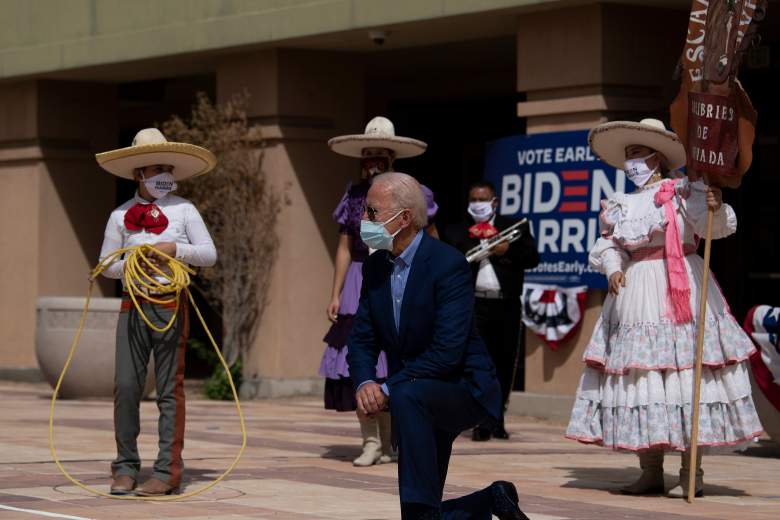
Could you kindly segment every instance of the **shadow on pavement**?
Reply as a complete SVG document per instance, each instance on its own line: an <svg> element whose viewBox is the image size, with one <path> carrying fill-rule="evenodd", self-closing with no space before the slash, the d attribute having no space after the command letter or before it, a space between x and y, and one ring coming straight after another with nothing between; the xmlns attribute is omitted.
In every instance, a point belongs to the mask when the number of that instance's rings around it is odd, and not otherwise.
<svg viewBox="0 0 780 520"><path fill-rule="evenodd" d="M621 487L634 481L640 476L641 472L638 466L634 468L625 467L621 468L596 468L562 467L557 468L568 472L567 477L572 479L561 487L600 490L613 494L619 494ZM708 484L706 480L706 466L703 465L705 472L705 481L704 488L705 496L729 496L734 497L751 496L744 491L726 486ZM666 471L665 476L666 490L670 489L676 485L678 480L677 476Z"/></svg>
<svg viewBox="0 0 780 520"><path fill-rule="evenodd" d="M355 444L347 445L335 445L325 446L326 451L321 456L321 458L345 461L350 463L362 453L362 450L360 444L360 439L356 439Z"/></svg>
<svg viewBox="0 0 780 520"><path fill-rule="evenodd" d="M739 452L740 455L763 458L780 458L780 443L769 440L762 440L757 443L755 443L743 451Z"/></svg>

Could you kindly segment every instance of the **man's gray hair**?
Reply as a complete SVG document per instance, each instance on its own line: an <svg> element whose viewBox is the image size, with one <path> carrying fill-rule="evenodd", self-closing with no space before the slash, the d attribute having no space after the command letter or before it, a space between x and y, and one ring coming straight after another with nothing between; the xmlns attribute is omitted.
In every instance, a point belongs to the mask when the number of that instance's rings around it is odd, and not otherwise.
<svg viewBox="0 0 780 520"><path fill-rule="evenodd" d="M396 209L408 209L411 211L413 224L418 229L423 229L428 225L427 204L420 184L412 176L398 172L387 172L374 177L372 182L373 186L388 189L395 203Z"/></svg>

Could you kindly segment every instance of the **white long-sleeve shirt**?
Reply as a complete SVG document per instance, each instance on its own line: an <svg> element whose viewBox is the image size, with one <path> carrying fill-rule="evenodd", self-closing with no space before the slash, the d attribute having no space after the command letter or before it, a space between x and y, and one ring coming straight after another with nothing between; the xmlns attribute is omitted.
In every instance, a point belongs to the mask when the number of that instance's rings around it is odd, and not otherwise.
<svg viewBox="0 0 780 520"><path fill-rule="evenodd" d="M480 261L477 278L475 284L475 290L480 291L501 291L501 286L489 257L486 257ZM491 225L494 225L495 217L494 215L489 221ZM481 239L480 244L486 243L489 239Z"/></svg>
<svg viewBox="0 0 780 520"><path fill-rule="evenodd" d="M136 193L135 197L115 209L110 215L106 229L100 255L101 260L120 248L163 242L172 242L176 244L176 253L175 258L190 265L205 267L215 265L217 258L217 253L213 241L199 212L190 201L170 194L154 201L168 220L168 227L158 235L145 230L133 231L127 229L124 222L125 213L136 204L151 204ZM121 259L113 262L102 274L109 278L122 278L125 260Z"/></svg>
<svg viewBox="0 0 780 520"><path fill-rule="evenodd" d="M644 248L663 248L665 244L666 215L664 207L655 205L654 197L662 183L630 194L616 193L609 199L602 201L603 209L600 216L603 236L597 240L589 255L589 262L591 267L609 277L616 272L625 272L633 251ZM708 209L706 198L706 186L700 181L690 182L685 178L678 182L675 196L672 201L676 211L677 224L683 244L692 245L696 243L695 237L705 236ZM737 231L737 217L732 207L724 202L720 209L714 214L712 238L718 239L726 237Z"/></svg>

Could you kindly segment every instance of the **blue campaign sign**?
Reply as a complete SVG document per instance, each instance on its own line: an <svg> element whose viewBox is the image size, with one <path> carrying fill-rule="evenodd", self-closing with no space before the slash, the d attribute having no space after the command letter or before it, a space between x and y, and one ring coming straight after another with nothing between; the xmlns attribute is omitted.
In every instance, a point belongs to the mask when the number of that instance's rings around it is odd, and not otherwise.
<svg viewBox="0 0 780 520"><path fill-rule="evenodd" d="M592 270L588 264L588 253L599 236L599 221L600 201L616 191L634 190L634 186L626 177L624 172L598 160L588 146L587 131L572 131L507 137L489 144L487 148L485 167L485 178L494 184L498 192L500 214L517 218L528 218L542 259L538 267L526 272L525 281L567 286L586 285L591 288L605 288L607 284L605 276Z"/></svg>

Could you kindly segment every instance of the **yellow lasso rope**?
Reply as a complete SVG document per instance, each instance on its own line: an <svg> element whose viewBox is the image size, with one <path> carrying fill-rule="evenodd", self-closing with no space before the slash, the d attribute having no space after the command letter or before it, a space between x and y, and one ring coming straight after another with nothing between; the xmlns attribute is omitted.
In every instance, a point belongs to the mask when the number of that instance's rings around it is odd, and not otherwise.
<svg viewBox="0 0 780 520"><path fill-rule="evenodd" d="M173 501L192 497L204 492L223 480L237 465L246 447L247 437L245 422L237 392L229 367L223 356L189 290L190 278L194 273L188 266L149 245L142 245L118 250L105 258L92 270L88 292L78 328L52 395L49 420L49 446L55 463L64 476L77 486L91 493L108 498L122 500ZM242 436L242 444L236 456L228 468L217 478L205 486L184 494L148 497L125 495L114 495L95 489L80 482L70 475L58 458L54 441L54 417L55 405L60 387L75 354L84 326L88 310L95 278L114 262L120 259L125 254L124 283L127 290L139 315L148 326L158 332L166 332L173 326L178 313L182 292L186 293L227 375L239 418ZM138 301L138 295L147 301L163 305L175 303L176 309L170 321L161 328L153 324L147 317ZM164 258L167 263L165 271L149 258L149 253ZM164 279L162 283L154 275ZM160 297L151 297L150 292Z"/></svg>

